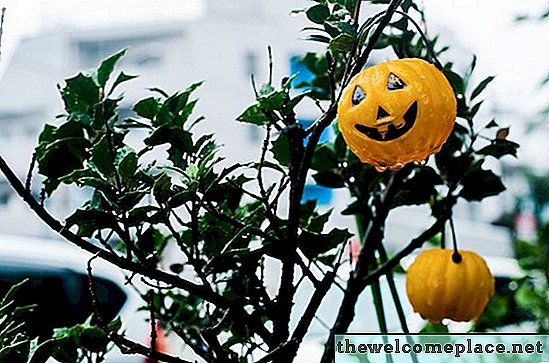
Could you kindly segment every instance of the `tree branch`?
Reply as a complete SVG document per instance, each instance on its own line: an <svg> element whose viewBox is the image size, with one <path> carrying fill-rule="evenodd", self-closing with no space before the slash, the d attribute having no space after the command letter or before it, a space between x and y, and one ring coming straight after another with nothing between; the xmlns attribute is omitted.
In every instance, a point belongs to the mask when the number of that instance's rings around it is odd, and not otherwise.
<svg viewBox="0 0 549 363"><path fill-rule="evenodd" d="M255 331L267 344L272 343L272 335L259 320L253 318L239 305L231 302L216 293L209 290L205 287L186 280L174 274L151 268L139 263L123 258L97 246L81 238L66 228L56 219L39 203L34 198L30 192L26 190L24 186L2 157L0 155L0 171L5 175L9 182L17 193L27 204L36 215L54 231L78 247L103 259L124 270L143 275L155 280L158 280L182 289L194 295L196 295L222 308L231 308L233 312L243 319L248 322Z"/></svg>
<svg viewBox="0 0 549 363"><path fill-rule="evenodd" d="M152 351L149 347L128 339L121 335L114 333L110 333L109 337L120 350L124 354L139 354L150 358L157 359L163 362L170 363L193 363L193 362L181 359L177 357L160 352L156 351Z"/></svg>

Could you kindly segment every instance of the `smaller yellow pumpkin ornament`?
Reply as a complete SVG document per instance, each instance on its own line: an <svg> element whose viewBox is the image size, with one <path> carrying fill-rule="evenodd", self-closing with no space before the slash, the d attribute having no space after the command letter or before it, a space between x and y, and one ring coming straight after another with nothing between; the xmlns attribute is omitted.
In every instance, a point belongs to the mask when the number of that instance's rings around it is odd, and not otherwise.
<svg viewBox="0 0 549 363"><path fill-rule="evenodd" d="M459 252L460 259L455 258L453 250L445 249L428 249L419 254L406 272L406 289L409 300L415 312L419 313L423 318L435 323L439 323L444 319L450 319L457 322L474 320L480 316L495 291L495 281L484 259L474 252L461 250Z"/></svg>
<svg viewBox="0 0 549 363"><path fill-rule="evenodd" d="M422 161L430 155L438 152L452 131L457 111L456 100L452 89L446 77L433 65L421 59L410 58L390 61L367 68L356 75L344 90L338 106L338 126L351 151L363 162L371 164L379 171L387 169L398 170L411 161Z"/></svg>

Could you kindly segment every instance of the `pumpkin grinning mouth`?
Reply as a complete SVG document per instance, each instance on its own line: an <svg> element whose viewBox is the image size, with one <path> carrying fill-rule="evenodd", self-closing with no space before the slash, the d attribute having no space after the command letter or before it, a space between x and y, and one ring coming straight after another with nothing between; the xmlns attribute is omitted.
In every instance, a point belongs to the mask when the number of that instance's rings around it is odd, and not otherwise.
<svg viewBox="0 0 549 363"><path fill-rule="evenodd" d="M370 138L377 141L388 141L396 139L402 136L410 130L414 126L417 116L417 101L414 101L403 116L404 123L401 127L397 127L394 123L386 124L381 127L370 127L360 124L354 124L355 129Z"/></svg>

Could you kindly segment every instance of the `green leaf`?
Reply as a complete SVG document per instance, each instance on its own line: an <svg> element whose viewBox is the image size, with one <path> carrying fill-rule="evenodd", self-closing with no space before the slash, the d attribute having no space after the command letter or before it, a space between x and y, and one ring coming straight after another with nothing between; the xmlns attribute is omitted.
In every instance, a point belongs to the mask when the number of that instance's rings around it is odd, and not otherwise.
<svg viewBox="0 0 549 363"><path fill-rule="evenodd" d="M132 151L124 156L120 162L118 166L118 171L122 179L126 179L132 177L135 173L137 169L138 163L138 158L136 153Z"/></svg>
<svg viewBox="0 0 549 363"><path fill-rule="evenodd" d="M344 139L342 134L337 129L336 134L336 138L334 142L334 151L336 156L339 160L343 160L345 158L347 151L347 145Z"/></svg>
<svg viewBox="0 0 549 363"><path fill-rule="evenodd" d="M123 73L125 72L120 72L120 73L114 82L109 93L109 96L114 91L116 87L125 82L133 79L139 77L136 75L130 75Z"/></svg>
<svg viewBox="0 0 549 363"><path fill-rule="evenodd" d="M163 203L167 202L171 194L171 178L165 173L161 173L156 179L154 183L153 189L153 193L158 202L162 204Z"/></svg>
<svg viewBox="0 0 549 363"><path fill-rule="evenodd" d="M107 324L107 330L111 332L117 332L121 329L122 325L122 321L120 317L117 317L117 318Z"/></svg>
<svg viewBox="0 0 549 363"><path fill-rule="evenodd" d="M487 128L492 128L497 127L499 126L497 122L496 123L495 119L493 119L484 127Z"/></svg>
<svg viewBox="0 0 549 363"><path fill-rule="evenodd" d="M258 99L261 109L265 111L272 111L281 109L288 98L287 90L282 90L280 91L273 91L267 94L258 96Z"/></svg>
<svg viewBox="0 0 549 363"><path fill-rule="evenodd" d="M435 186L442 184L442 179L432 167L423 167L415 170L413 176L404 182L392 201L391 208L395 208L404 205L420 205L429 202L433 196L437 196L437 192Z"/></svg>
<svg viewBox="0 0 549 363"><path fill-rule="evenodd" d="M487 155L492 156L498 159L505 155L511 155L517 158L517 151L519 147L519 144L505 139L494 139L490 145L486 146L481 149L477 151L477 154L482 155Z"/></svg>
<svg viewBox="0 0 549 363"><path fill-rule="evenodd" d="M97 167L98 170L106 176L112 176L115 172L113 155L114 151L111 150L106 135L101 138L99 142L94 145L91 150L93 164Z"/></svg>
<svg viewBox="0 0 549 363"><path fill-rule="evenodd" d="M494 76L490 76L481 81L480 83L473 91L471 95L471 100L475 98L482 93L482 92L486 87L489 83L493 81L495 77Z"/></svg>
<svg viewBox="0 0 549 363"><path fill-rule="evenodd" d="M185 105L185 106L181 112L176 116L174 125L178 126L183 126L188 119L189 117L192 113L198 101L199 100L194 100Z"/></svg>
<svg viewBox="0 0 549 363"><path fill-rule="evenodd" d="M66 80L66 86L61 91L62 97L64 101L66 109L71 113L75 112L78 113L85 113L100 101L99 98L99 87L90 76L80 73L76 76Z"/></svg>
<svg viewBox="0 0 549 363"><path fill-rule="evenodd" d="M254 104L246 109L241 115L237 117L237 121L258 125L265 125L270 123L270 121L261 108L260 104Z"/></svg>
<svg viewBox="0 0 549 363"><path fill-rule="evenodd" d="M311 34L305 37L306 40L315 41L317 42L329 44L331 42L331 38L328 37L323 35L317 34Z"/></svg>
<svg viewBox="0 0 549 363"><path fill-rule="evenodd" d="M36 149L38 172L48 178L44 182L45 191L48 195L56 189L59 184L59 178L69 174L75 170L82 169L84 160L88 157L88 152L89 142L84 136L83 126L77 122L73 121L69 121L57 128L47 125L40 136L42 140Z"/></svg>
<svg viewBox="0 0 549 363"><path fill-rule="evenodd" d="M329 209L326 213L322 214L314 213L311 217L307 226L306 225L306 229L312 232L314 232L321 233L323 230L325 225L328 221L332 212L332 209Z"/></svg>
<svg viewBox="0 0 549 363"><path fill-rule="evenodd" d="M97 71L97 81L100 87L104 87L113 71L116 64L119 60L121 58L125 55L127 49L124 49L106 59L102 61Z"/></svg>
<svg viewBox="0 0 549 363"><path fill-rule="evenodd" d="M80 334L80 343L83 349L93 352L99 352L107 350L107 345L109 341L106 332L102 329L96 326L92 326L84 329Z"/></svg>
<svg viewBox="0 0 549 363"><path fill-rule="evenodd" d="M322 144L316 148L311 165L311 170L322 171L329 170L337 168L338 164L337 158L333 150L326 144Z"/></svg>
<svg viewBox="0 0 549 363"><path fill-rule="evenodd" d="M479 201L487 197L496 195L504 191L505 187L501 181L500 177L494 174L491 170L475 169L466 173L462 181L463 188L460 193L460 196L469 201Z"/></svg>
<svg viewBox="0 0 549 363"><path fill-rule="evenodd" d="M325 20L329 17L330 13L330 12L327 6L322 4L318 4L311 7L306 10L306 15L308 19L314 23L321 24L323 24Z"/></svg>
<svg viewBox="0 0 549 363"><path fill-rule="evenodd" d="M159 101L153 97L149 97L139 101L134 105L133 110L140 116L147 119L152 120L156 117L160 108Z"/></svg>
<svg viewBox="0 0 549 363"><path fill-rule="evenodd" d="M45 363L52 355L57 346L58 339L49 339L39 344L34 351L28 363Z"/></svg>
<svg viewBox="0 0 549 363"><path fill-rule="evenodd" d="M110 229L116 225L116 219L112 214L102 211L94 209L78 209L70 216L65 221L65 228L70 228L76 225L78 228L77 236L84 237L91 237L95 231L102 229Z"/></svg>
<svg viewBox="0 0 549 363"><path fill-rule="evenodd" d="M312 176L318 185L324 186L330 188L341 188L345 186L344 179L340 174L333 171L320 171Z"/></svg>
<svg viewBox="0 0 549 363"><path fill-rule="evenodd" d="M471 117L474 117L476 115L484 101L480 101L471 107L471 109L469 113Z"/></svg>
<svg viewBox="0 0 549 363"><path fill-rule="evenodd" d="M461 76L458 74L449 69L444 68L444 73L451 85L456 95L463 95L465 91L465 87L464 82Z"/></svg>
<svg viewBox="0 0 549 363"><path fill-rule="evenodd" d="M278 161L280 165L289 166L291 160L289 140L286 135L281 134L276 140L272 142L272 146L270 150L272 153L274 158Z"/></svg>
<svg viewBox="0 0 549 363"><path fill-rule="evenodd" d="M330 49L337 51L344 52L348 52L352 50L354 44L355 38L348 34L341 34L336 37L330 41L329 46Z"/></svg>
<svg viewBox="0 0 549 363"><path fill-rule="evenodd" d="M335 228L326 234L315 233L307 231L303 231L298 238L298 245L307 258L315 258L321 254L327 252L348 240L353 235L348 230L344 230Z"/></svg>

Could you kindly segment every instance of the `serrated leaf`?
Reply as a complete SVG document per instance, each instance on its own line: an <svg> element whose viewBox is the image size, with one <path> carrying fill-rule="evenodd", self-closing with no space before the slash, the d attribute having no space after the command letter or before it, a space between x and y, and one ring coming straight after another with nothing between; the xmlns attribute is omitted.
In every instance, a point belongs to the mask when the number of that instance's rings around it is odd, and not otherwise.
<svg viewBox="0 0 549 363"><path fill-rule="evenodd" d="M66 108L69 113L85 113L93 106L99 102L99 87L91 77L82 73L80 73L72 78L66 79L66 86L61 91L62 96Z"/></svg>
<svg viewBox="0 0 549 363"><path fill-rule="evenodd" d="M288 138L284 135L280 135L276 140L272 142L272 145L270 150L272 153L274 158L278 161L280 165L289 166L291 160L290 151L290 147Z"/></svg>

